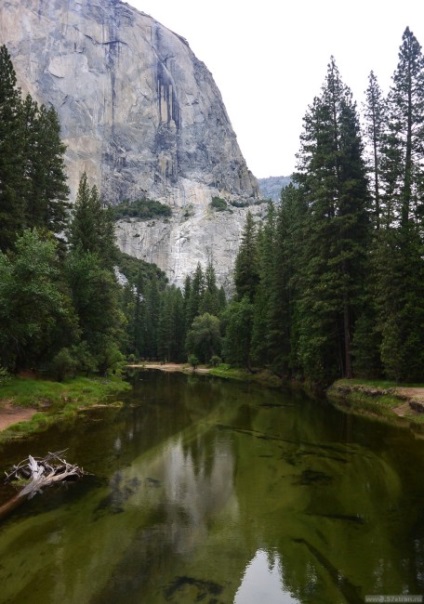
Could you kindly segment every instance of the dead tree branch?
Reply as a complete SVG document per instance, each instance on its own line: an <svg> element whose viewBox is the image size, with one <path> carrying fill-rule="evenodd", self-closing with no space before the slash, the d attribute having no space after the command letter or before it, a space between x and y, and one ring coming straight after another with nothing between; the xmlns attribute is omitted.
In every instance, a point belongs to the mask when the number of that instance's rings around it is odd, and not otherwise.
<svg viewBox="0 0 424 604"><path fill-rule="evenodd" d="M43 488L50 486L58 482L76 480L80 478L86 474L83 469L76 465L68 463L62 456L65 451L61 451L54 453L49 452L45 458L36 458L30 455L12 468L9 472L5 472L6 476L5 483L15 483L19 486L22 487L18 494L0 507L0 519L4 518L11 511L27 499L31 499L35 495L42 492Z"/></svg>

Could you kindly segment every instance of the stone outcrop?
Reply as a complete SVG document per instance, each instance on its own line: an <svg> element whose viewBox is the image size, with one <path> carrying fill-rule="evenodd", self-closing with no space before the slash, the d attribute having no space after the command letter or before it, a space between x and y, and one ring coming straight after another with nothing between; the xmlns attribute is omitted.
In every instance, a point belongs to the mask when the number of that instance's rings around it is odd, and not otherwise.
<svg viewBox="0 0 424 604"><path fill-rule="evenodd" d="M212 215L208 208L212 197L254 199L258 196L257 182L248 169L240 151L220 94L209 71L193 54L186 40L169 30L147 15L118 0L2 0L0 15L0 43L7 45L23 92L28 92L41 103L52 103L58 112L62 128L62 136L67 147L66 162L71 191L74 196L80 176L85 170L91 183L96 184L107 203L114 204L124 199L135 199L145 196L170 204L174 216L167 222L156 225L121 223L118 228L119 241L124 250L158 263L178 284L194 268L198 260L205 262L211 247L216 264L222 264L222 281L228 278L238 243L237 238L246 210Z"/></svg>

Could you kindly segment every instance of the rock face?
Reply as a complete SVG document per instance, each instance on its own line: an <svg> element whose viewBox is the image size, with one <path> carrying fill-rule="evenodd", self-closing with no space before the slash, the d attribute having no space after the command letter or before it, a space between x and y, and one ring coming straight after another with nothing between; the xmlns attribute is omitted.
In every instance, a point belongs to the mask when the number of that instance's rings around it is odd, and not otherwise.
<svg viewBox="0 0 424 604"><path fill-rule="evenodd" d="M114 204L124 199L135 199L145 196L170 204L174 215L167 223L143 224L121 223L117 230L120 244L124 250L157 263L177 283L212 251L222 281L228 278L246 210L212 215L208 206L213 196L224 198L256 198L258 194L257 182L248 169L240 151L220 94L207 67L194 56L186 40L167 29L149 16L118 0L1 0L0 23L0 43L7 45L23 92L28 92L39 102L53 104L59 114L64 142L67 146L66 162L71 192L75 194L81 174L86 171L90 182L97 185L105 202Z"/></svg>

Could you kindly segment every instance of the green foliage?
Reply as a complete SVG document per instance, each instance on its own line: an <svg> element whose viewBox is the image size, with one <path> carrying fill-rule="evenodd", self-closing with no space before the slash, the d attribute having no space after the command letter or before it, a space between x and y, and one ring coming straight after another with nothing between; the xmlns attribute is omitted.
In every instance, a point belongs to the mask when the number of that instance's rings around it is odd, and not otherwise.
<svg viewBox="0 0 424 604"><path fill-rule="evenodd" d="M233 365L243 367L250 367L251 363L251 338L254 314L254 307L246 294L239 303L239 301L234 301L229 304L223 315L223 322L225 326L225 334L222 347L224 360Z"/></svg>
<svg viewBox="0 0 424 604"><path fill-rule="evenodd" d="M67 378L74 376L78 368L78 364L77 357L72 354L70 349L65 347L60 350L53 358L49 366L49 371L55 378L58 382L62 382Z"/></svg>
<svg viewBox="0 0 424 604"><path fill-rule="evenodd" d="M226 200L217 196L213 196L210 205L210 207L216 211L228 211L229 209Z"/></svg>
<svg viewBox="0 0 424 604"><path fill-rule="evenodd" d="M117 378L109 379L78 378L61 382L23 378L13 378L4 385L0 384L0 398L9 399L15 406L37 408L44 410L35 414L30 421L15 424L0 434L0 440L4 442L19 435L43 431L53 424L62 421L68 421L74 419L82 409L100 403L109 403L115 406L115 402L117 395L131 388L129 384Z"/></svg>
<svg viewBox="0 0 424 604"><path fill-rule="evenodd" d="M96 254L99 262L108 269L112 269L118 256L114 228L114 223L111 212L103 208L96 187L89 187L86 173L84 173L80 180L78 192L72 215L72 220L69 227L68 238L71 250L75 252Z"/></svg>
<svg viewBox="0 0 424 604"><path fill-rule="evenodd" d="M144 198L133 201L125 200L112 207L113 217L115 221L127 218L135 218L139 220L147 220L155 218L167 218L172 215L172 211L170 207L158 201L157 201Z"/></svg>
<svg viewBox="0 0 424 604"><path fill-rule="evenodd" d="M210 360L209 363L211 367L215 368L222 364L222 360L220 356L216 355L213 355Z"/></svg>
<svg viewBox="0 0 424 604"><path fill-rule="evenodd" d="M219 354L221 350L221 345L220 322L218 317L206 313L198 316L194 319L191 327L187 334L186 345L187 352L195 354L199 358L202 363L208 363L212 357Z"/></svg>
<svg viewBox="0 0 424 604"><path fill-rule="evenodd" d="M136 286L143 290L143 284L154 278L158 278L163 285L167 282L166 274L156 265L134 257L119 251L117 253L116 264L119 270L128 280L131 286Z"/></svg>
<svg viewBox="0 0 424 604"><path fill-rule="evenodd" d="M235 264L234 281L238 299L240 300L245 296L249 297L250 302L253 302L259 280L259 276L257 260L257 248L256 231L251 212L248 211L244 228L242 234L241 241Z"/></svg>
<svg viewBox="0 0 424 604"><path fill-rule="evenodd" d="M67 186L63 159L65 148L60 139L60 128L56 113L53 107L40 106L28 95L23 101L20 90L16 88L16 77L9 54L5 46L0 46L0 239L0 250L6 251L13 248L16 238L29 228L45 229L60 236L65 226L68 205L67 200L69 191Z"/></svg>
<svg viewBox="0 0 424 604"><path fill-rule="evenodd" d="M0 334L0 357L2 364L11 370L15 370L40 366L63 346L73 342L78 336L76 317L66 285L61 275L56 255L56 242L51 239L43 240L36 231L26 231L16 242L16 251L13 257L0 253L0 323L2 327Z"/></svg>
<svg viewBox="0 0 424 604"><path fill-rule="evenodd" d="M188 362L193 369L194 371L196 368L200 363L200 362L198 358L195 354L189 354L188 357Z"/></svg>
<svg viewBox="0 0 424 604"><path fill-rule="evenodd" d="M77 314L81 340L87 345L84 351L84 365L90 369L94 366L98 372L104 373L110 368L114 368L122 361L122 357L118 354L118 347L122 334L124 319L120 306L119 288L113 272L104 267L96 254L78 249L68 255L66 262L66 273L72 296L73 305Z"/></svg>
<svg viewBox="0 0 424 604"><path fill-rule="evenodd" d="M316 97L305 118L299 156L299 172L294 176L307 205L304 226L305 241L302 252L302 266L300 275L299 318L299 356L305 372L313 380L326 382L339 375L352 376L351 347L352 335L358 296L363 286L368 232L368 203L367 182L357 115L350 91L342 82L333 58L329 65L321 96Z"/></svg>
<svg viewBox="0 0 424 604"><path fill-rule="evenodd" d="M248 201L246 200L230 200L229 202L231 206L238 208L245 208L249 206L250 205Z"/></svg>

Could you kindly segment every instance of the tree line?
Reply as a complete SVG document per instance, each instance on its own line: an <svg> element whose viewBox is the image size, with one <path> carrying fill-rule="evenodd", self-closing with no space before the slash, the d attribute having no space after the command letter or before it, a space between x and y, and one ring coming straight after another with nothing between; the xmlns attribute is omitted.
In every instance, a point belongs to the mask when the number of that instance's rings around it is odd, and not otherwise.
<svg viewBox="0 0 424 604"><path fill-rule="evenodd" d="M12 372L31 370L46 373L61 379L78 372L103 374L120 366L126 357L183 362L187 360L187 341L204 363L220 352L221 335L218 317L225 306L225 292L217 287L214 267L211 262L204 270L199 264L194 274L186 278L184 291L169 285L163 272L155 266L121 253L116 246L115 229L116 211L103 205L96 187L89 184L86 174L82 175L74 205L68 203L69 192L64 166L65 147L60 138L60 127L55 108L37 104L28 94L24 99L16 84L16 75L7 48L3 45L0 49L0 367ZM161 204L149 201L149 208L157 209ZM191 329L193 320L203 336Z"/></svg>
<svg viewBox="0 0 424 604"><path fill-rule="evenodd" d="M267 365L281 375L326 383L343 376L384 377L398 381L422 381L424 377L424 222L424 60L421 47L408 27L403 35L398 62L387 97L383 95L374 72L370 74L361 126L359 113L350 90L343 82L334 59L330 61L320 95L315 97L305 114L293 184L283 189L279 209L270 206L265 224L254 225L251 215L247 219L235 271L236 298L232 306L232 314L228 328L239 334L239 341L229 353L228 360L245 366Z"/></svg>
<svg viewBox="0 0 424 604"><path fill-rule="evenodd" d="M369 76L364 106L361 114L332 57L319 95L314 98L305 115L293 183L282 190L280 205L270 204L265 222L256 223L248 212L234 271L234 297L216 315L214 352L230 364L251 369L266 367L287 379L301 379L324 385L340 377L387 378L401 382L423 381L424 377L424 173L424 60L421 47L408 27L403 34L398 61L388 94L384 96L373 71ZM191 316L186 326L186 353L200 352L201 361L208 361L207 347L199 348L201 342L211 340L210 318L200 314Z"/></svg>
<svg viewBox="0 0 424 604"><path fill-rule="evenodd" d="M54 107L40 106L28 95L24 98L16 84L16 75L7 48L3 45L0 49L0 368L13 372L28 370L41 371L61 379L76 372L103 373L120 365L124 359L123 352L128 341L125 290L118 282L115 269L121 265L124 272L141 274L150 277L161 272L141 261L130 261L116 248L113 213L103 206L96 187L90 187L86 174L82 175L77 196L72 209L68 201L69 192L64 166L65 147L60 138L60 125Z"/></svg>
<svg viewBox="0 0 424 604"><path fill-rule="evenodd" d="M280 205L270 204L266 219L258 224L248 212L234 269L234 294L228 304L223 289L218 288L212 261L186 278L183 290L170 285L160 269L119 253L115 245L113 215L103 207L97 191L83 174L73 211L69 209L58 120L53 108L40 107L29 98L21 97L6 48L0 50L0 292L0 364L14 371L27 367L46 368L62 376L71 371L104 371L121 363L124 356L182 362L191 354L200 363L225 363L250 368L267 367L281 376L327 384L339 376L385 377L399 381L421 381L424 377L424 261L423 248L424 60L420 45L408 27L404 33L389 93L384 97L374 73L370 74L362 116L332 57L320 92L305 113L293 183L282 190ZM116 267L127 277L124 285L117 284Z"/></svg>

